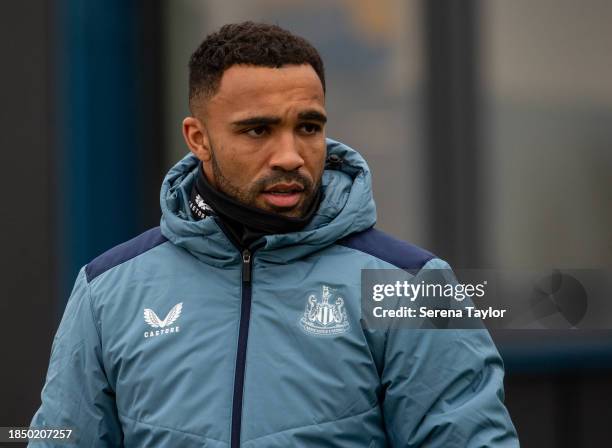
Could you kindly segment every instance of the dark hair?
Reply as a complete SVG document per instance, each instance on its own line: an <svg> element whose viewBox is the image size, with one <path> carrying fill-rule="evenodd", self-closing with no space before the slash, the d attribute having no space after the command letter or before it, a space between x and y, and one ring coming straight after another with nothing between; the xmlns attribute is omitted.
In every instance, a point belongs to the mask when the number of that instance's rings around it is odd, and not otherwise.
<svg viewBox="0 0 612 448"><path fill-rule="evenodd" d="M218 90L221 78L225 70L236 64L243 64L270 67L280 67L286 64L310 64L317 74L325 92L325 82L323 62L317 50L306 40L283 29L278 26L248 21L240 23L223 25L218 31L208 35L192 55L189 62L189 102L191 107L194 99L202 94L207 97L211 97Z"/></svg>

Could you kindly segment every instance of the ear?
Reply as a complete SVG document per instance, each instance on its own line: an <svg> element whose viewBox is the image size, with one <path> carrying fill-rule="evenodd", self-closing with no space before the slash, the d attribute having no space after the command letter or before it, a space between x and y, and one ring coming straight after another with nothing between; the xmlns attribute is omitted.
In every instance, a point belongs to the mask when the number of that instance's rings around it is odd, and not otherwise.
<svg viewBox="0 0 612 448"><path fill-rule="evenodd" d="M191 116L184 119L182 125L182 130L185 141L191 152L200 160L207 163L211 158L211 154L208 134L200 120Z"/></svg>

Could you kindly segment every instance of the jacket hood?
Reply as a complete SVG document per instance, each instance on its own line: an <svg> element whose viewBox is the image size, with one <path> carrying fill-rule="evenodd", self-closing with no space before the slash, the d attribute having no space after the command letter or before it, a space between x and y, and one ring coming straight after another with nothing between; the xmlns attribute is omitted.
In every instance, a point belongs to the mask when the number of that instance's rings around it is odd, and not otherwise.
<svg viewBox="0 0 612 448"><path fill-rule="evenodd" d="M323 248L352 233L367 229L376 223L376 209L372 194L370 170L366 162L358 152L347 146L331 139L326 139L327 149L327 162L322 179L322 195L320 204L312 219L305 228L297 232L262 236L265 241L261 248L257 249L257 257L275 263L284 263L301 258ZM162 234L176 245L182 247L204 262L218 266L226 266L237 262L240 258L240 254L236 247L229 241L213 217L209 216L200 220L194 219L189 208L189 199L192 185L197 175L199 160L190 153L169 170L162 183L160 198L160 203L162 212L161 229ZM336 159L336 163L329 163L330 156Z"/></svg>

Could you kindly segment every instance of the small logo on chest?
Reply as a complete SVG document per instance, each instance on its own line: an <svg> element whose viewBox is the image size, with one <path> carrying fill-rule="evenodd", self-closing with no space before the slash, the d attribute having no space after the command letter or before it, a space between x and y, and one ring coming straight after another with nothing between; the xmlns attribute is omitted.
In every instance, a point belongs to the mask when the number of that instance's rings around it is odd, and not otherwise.
<svg viewBox="0 0 612 448"><path fill-rule="evenodd" d="M160 319L152 309L146 308L144 310L144 319L146 323L157 330L145 331L143 337L148 338L173 333L178 333L180 329L179 325L170 326L175 323L180 316L182 311L183 302L180 302L171 309L163 320Z"/></svg>
<svg viewBox="0 0 612 448"><path fill-rule="evenodd" d="M331 290L328 286L322 285L322 292L321 301L313 294L308 297L306 307L304 314L300 320L300 324L307 333L318 335L330 335L344 333L349 329L349 323L346 310L344 306L344 299L341 297L337 297L334 303L330 303L331 295Z"/></svg>

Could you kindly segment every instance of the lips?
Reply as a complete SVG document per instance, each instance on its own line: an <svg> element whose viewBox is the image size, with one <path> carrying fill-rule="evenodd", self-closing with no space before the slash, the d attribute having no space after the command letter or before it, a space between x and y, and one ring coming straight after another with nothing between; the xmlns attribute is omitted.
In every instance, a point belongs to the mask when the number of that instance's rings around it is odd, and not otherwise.
<svg viewBox="0 0 612 448"><path fill-rule="evenodd" d="M279 183L267 188L262 194L267 203L275 207L286 208L295 206L301 198L304 192L304 187L297 183Z"/></svg>
<svg viewBox="0 0 612 448"><path fill-rule="evenodd" d="M305 189L301 184L297 183L279 183L265 189L264 193L277 193L284 194L290 193L301 192Z"/></svg>

